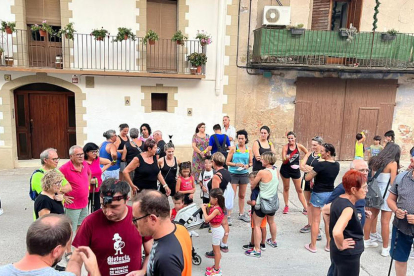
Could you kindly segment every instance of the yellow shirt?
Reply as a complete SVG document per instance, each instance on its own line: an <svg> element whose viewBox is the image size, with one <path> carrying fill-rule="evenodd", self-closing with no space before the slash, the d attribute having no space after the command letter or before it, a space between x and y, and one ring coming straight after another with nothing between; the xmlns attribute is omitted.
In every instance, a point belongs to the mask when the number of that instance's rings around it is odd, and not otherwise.
<svg viewBox="0 0 414 276"><path fill-rule="evenodd" d="M355 148L355 157L359 157L363 158L364 156L363 143L358 143L358 141L356 141Z"/></svg>

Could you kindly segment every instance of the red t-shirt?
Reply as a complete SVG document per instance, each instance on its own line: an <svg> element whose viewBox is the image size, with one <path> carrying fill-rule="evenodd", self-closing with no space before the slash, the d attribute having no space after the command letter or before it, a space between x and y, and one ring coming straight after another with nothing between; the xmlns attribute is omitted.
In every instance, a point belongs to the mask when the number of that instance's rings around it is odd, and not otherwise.
<svg viewBox="0 0 414 276"><path fill-rule="evenodd" d="M96 255L99 268L102 276L125 275L132 271L141 269L142 247L143 242L150 240L152 238L142 238L132 222L132 207L128 206L128 214L122 221L114 222L108 220L101 209L93 213L86 217L77 233L73 242L73 246L77 247L82 246L89 246Z"/></svg>
<svg viewBox="0 0 414 276"><path fill-rule="evenodd" d="M177 214L177 212L175 208L173 208L171 214L171 218L170 216L171 221L175 221L174 220Z"/></svg>
<svg viewBox="0 0 414 276"><path fill-rule="evenodd" d="M61 166L59 170L60 170L66 179L70 184L73 190L65 195L73 197L73 203L69 204L65 202L65 208L72 209L81 209L87 207L88 203L89 189L89 178L90 170L88 164L83 160L83 166L80 172L75 169L73 165L72 161L69 160L68 162Z"/></svg>
<svg viewBox="0 0 414 276"><path fill-rule="evenodd" d="M193 189L193 185L194 179L193 181L193 176L186 178L180 176L181 183L180 184L180 191L186 191L191 190Z"/></svg>

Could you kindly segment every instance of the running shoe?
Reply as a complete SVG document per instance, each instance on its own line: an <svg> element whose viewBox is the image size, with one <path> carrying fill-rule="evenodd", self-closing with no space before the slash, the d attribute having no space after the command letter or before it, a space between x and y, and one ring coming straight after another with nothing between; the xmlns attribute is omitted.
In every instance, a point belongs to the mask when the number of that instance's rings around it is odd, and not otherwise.
<svg viewBox="0 0 414 276"><path fill-rule="evenodd" d="M300 229L300 232L303 233L309 233L311 230L311 226L309 225L305 225L304 227Z"/></svg>
<svg viewBox="0 0 414 276"><path fill-rule="evenodd" d="M208 252L206 252L205 255L205 257L210 258L214 258L214 252L212 251Z"/></svg>
<svg viewBox="0 0 414 276"><path fill-rule="evenodd" d="M265 251L266 249L266 244L263 243L263 245L261 242L260 247L262 251Z"/></svg>
<svg viewBox="0 0 414 276"><path fill-rule="evenodd" d="M231 218L232 217L228 216L228 225L231 226L232 226L232 223Z"/></svg>
<svg viewBox="0 0 414 276"><path fill-rule="evenodd" d="M227 253L229 250L227 245L225 246L221 246L220 244L220 249L223 253Z"/></svg>
<svg viewBox="0 0 414 276"><path fill-rule="evenodd" d="M381 255L381 256L386 257L390 256L390 248L382 248Z"/></svg>
<svg viewBox="0 0 414 276"><path fill-rule="evenodd" d="M302 212L303 215L307 216L307 210L305 209L303 209Z"/></svg>
<svg viewBox="0 0 414 276"><path fill-rule="evenodd" d="M246 222L250 222L251 220L248 214L244 213L245 214L240 214L238 217L238 219L243 221Z"/></svg>
<svg viewBox="0 0 414 276"><path fill-rule="evenodd" d="M208 276L221 276L222 274L222 273L221 269L217 270L213 269L210 271L206 271L205 275Z"/></svg>
<svg viewBox="0 0 414 276"><path fill-rule="evenodd" d="M289 210L289 207L286 205L283 210L283 214L288 214Z"/></svg>
<svg viewBox="0 0 414 276"><path fill-rule="evenodd" d="M317 241L321 241L322 240L322 236L319 231L317 238Z"/></svg>
<svg viewBox="0 0 414 276"><path fill-rule="evenodd" d="M374 248L378 247L378 243L373 241L370 239L368 240L364 240L364 247L367 248Z"/></svg>
<svg viewBox="0 0 414 276"><path fill-rule="evenodd" d="M254 250L247 250L249 251L245 251L245 255L247 256L259 258L261 257L261 252L258 252Z"/></svg>
<svg viewBox="0 0 414 276"><path fill-rule="evenodd" d="M243 250L245 250L246 251L254 248L254 245L249 242L250 243L242 246Z"/></svg>
<svg viewBox="0 0 414 276"><path fill-rule="evenodd" d="M380 235L377 231L376 233L370 233L370 239L375 242L379 242L381 243L383 242L381 234Z"/></svg>
<svg viewBox="0 0 414 276"><path fill-rule="evenodd" d="M208 267L207 266L206 271L212 271L214 269L214 265L210 267ZM218 268L221 269L221 267Z"/></svg>
<svg viewBox="0 0 414 276"><path fill-rule="evenodd" d="M272 247L275 248L278 246L276 241L273 242L271 239L272 238L270 238L266 240L266 243Z"/></svg>
<svg viewBox="0 0 414 276"><path fill-rule="evenodd" d="M208 232L211 233L212 233L211 227L209 227Z"/></svg>

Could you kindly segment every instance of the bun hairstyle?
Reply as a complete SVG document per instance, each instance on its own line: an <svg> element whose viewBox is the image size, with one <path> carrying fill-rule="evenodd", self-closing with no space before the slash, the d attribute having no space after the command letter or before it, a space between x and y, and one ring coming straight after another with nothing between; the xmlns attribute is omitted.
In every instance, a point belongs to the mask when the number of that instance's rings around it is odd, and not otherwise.
<svg viewBox="0 0 414 276"><path fill-rule="evenodd" d="M269 133L268 134L267 140L269 140L270 136L270 132L271 134L270 129L268 126L262 126L260 129L260 131L264 129L265 130Z"/></svg>
<svg viewBox="0 0 414 276"><path fill-rule="evenodd" d="M169 142L164 145L164 151L166 151L170 148L174 148L175 150L175 147L173 143L172 142L172 141Z"/></svg>
<svg viewBox="0 0 414 276"><path fill-rule="evenodd" d="M245 144L246 143L247 144L249 140L248 139L248 134L246 130L243 129L236 132L236 137L237 139L239 135L244 135L244 136L246 140Z"/></svg>
<svg viewBox="0 0 414 276"><path fill-rule="evenodd" d="M335 148L332 144L326 143L324 144L323 145L323 146L327 152L330 152L330 154L333 158L334 157L336 156L336 152Z"/></svg>
<svg viewBox="0 0 414 276"><path fill-rule="evenodd" d="M113 129L109 130L108 130L103 133L103 137L107 138L105 139L109 139L113 136L117 134L116 133L115 130L111 130Z"/></svg>

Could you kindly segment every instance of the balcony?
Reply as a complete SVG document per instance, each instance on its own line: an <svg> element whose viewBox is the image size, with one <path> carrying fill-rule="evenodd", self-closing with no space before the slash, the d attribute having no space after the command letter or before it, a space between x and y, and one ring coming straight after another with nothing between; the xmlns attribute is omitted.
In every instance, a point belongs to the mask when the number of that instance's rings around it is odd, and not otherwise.
<svg viewBox="0 0 414 276"><path fill-rule="evenodd" d="M397 34L393 40L384 40L381 33L365 32L357 33L351 41L346 37L342 37L339 32L331 31L322 31L306 30L304 34L300 35L292 35L290 31L285 29L281 29L259 28L254 31L254 38L253 53L250 59L250 66L254 68L267 69L294 69L346 71L389 71L401 72L414 70L414 62L413 58L414 44L414 34Z"/></svg>
<svg viewBox="0 0 414 276"><path fill-rule="evenodd" d="M37 32L18 30L11 35L0 31L0 46L3 50L0 60L0 70L15 71L22 71L75 74L129 76L198 79L204 78L205 68L202 68L203 75L191 75L191 65L187 60L187 55L196 52L203 53L203 49L198 40L185 40L181 46L169 39L159 39L154 45L144 44L142 37L137 37L135 41L130 39L118 42L114 41L117 36L107 36L102 40L97 40L89 34L74 34L73 40L50 35L43 37Z"/></svg>

